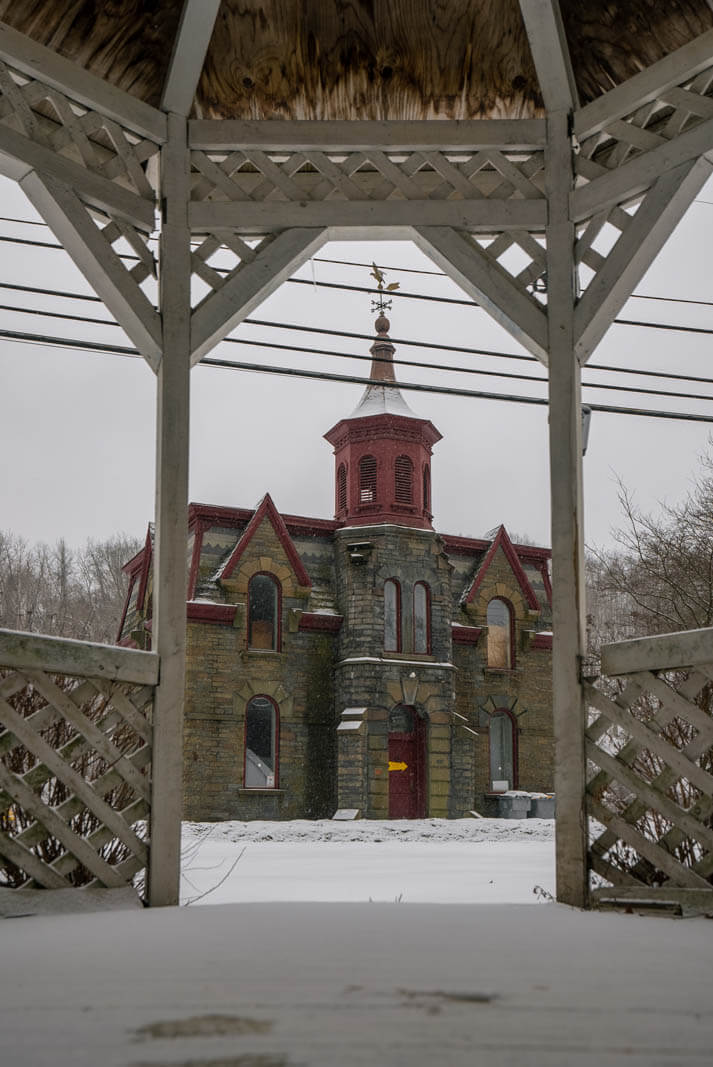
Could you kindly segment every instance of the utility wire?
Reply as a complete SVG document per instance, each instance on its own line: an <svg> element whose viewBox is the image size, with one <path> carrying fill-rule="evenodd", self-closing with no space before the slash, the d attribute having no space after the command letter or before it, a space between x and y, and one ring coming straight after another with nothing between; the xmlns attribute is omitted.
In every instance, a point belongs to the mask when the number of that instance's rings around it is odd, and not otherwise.
<svg viewBox="0 0 713 1067"><path fill-rule="evenodd" d="M203 357L199 365L323 381L382 386L384 381L367 377L225 360L214 357ZM0 330L0 337L31 344L68 348L79 351L109 353L138 358L141 354L133 347L107 344L4 330ZM547 398L521 396L418 383L399 382L398 387L403 390L544 406L548 404ZM593 411L617 414L627 414L646 417L706 423L713 423L713 416L608 405L587 402L587 406Z"/></svg>
<svg viewBox="0 0 713 1067"><path fill-rule="evenodd" d="M471 355L480 355L539 364L535 357L516 353L506 353L490 349L473 348L402 338L392 338L393 344ZM368 341L374 341L371 334L257 319L246 318L244 324L265 328L285 330ZM711 384L711 378L672 372L656 371L629 367L623 368L590 363L587 370L690 382L698 384ZM0 304L0 310L120 328L120 324L113 320L75 315L68 313ZM0 282L0 289L101 303L98 296ZM460 371L467 373L479 373L477 369L395 359L394 363L406 366L417 366ZM370 358L349 353L295 347L294 351L311 351L317 354L344 356L351 358ZM222 343L241 344L259 344L265 348L272 345L227 336ZM611 385L610 388L623 391L644 392L644 390ZM479 371L505 377L514 375L505 373ZM592 387L607 388L606 384L589 383ZM272 347L290 347L274 343ZM662 395L686 395L666 392Z"/></svg>
<svg viewBox="0 0 713 1067"><path fill-rule="evenodd" d="M694 300L689 298L670 297L657 295L639 294L633 293L629 299L636 299L703 306L713 306L713 301ZM419 268L410 268L402 266L387 265L381 269L398 273L407 273L426 276L449 278L445 272L433 269ZM315 256L312 260L317 263L368 269L373 265L369 263ZM40 227L48 229L48 224L42 221L22 219L0 216L0 222ZM713 202L697 198L692 202L713 206ZM63 248L61 245L40 243L42 247ZM139 259L133 255L125 258ZM2 240L14 240L5 236Z"/></svg>
<svg viewBox="0 0 713 1067"><path fill-rule="evenodd" d="M713 329L689 326L681 326L670 323L658 323L640 320L614 318L613 324L677 332L683 332L707 335L713 334ZM477 302L468 299L437 296L400 291L391 293L389 297L476 308L480 306ZM372 287L294 278L287 279L287 284L292 284L333 289L346 292L355 292L374 295L377 291ZM4 242L58 250L64 250L62 244L17 238L0 235L0 242ZM127 253L116 253L120 259L132 262L138 262L140 257ZM213 267L217 274L230 274L227 268ZM643 299L662 299L673 300L673 298L641 297ZM707 306L713 306L713 302L695 302ZM682 300L677 302L691 302Z"/></svg>
<svg viewBox="0 0 713 1067"><path fill-rule="evenodd" d="M477 367L452 365L395 358L391 360L367 355L313 347L307 348L285 343L242 338L227 338L223 339L235 344L310 355L326 356L332 358L389 363L398 366L490 377L547 384L547 377ZM628 385L582 381L583 388L596 389L693 400L713 400L713 395L681 392ZM73 321L116 327L116 323L103 319L77 316L72 314L33 309L22 309L0 304L0 311L22 311L28 314Z"/></svg>

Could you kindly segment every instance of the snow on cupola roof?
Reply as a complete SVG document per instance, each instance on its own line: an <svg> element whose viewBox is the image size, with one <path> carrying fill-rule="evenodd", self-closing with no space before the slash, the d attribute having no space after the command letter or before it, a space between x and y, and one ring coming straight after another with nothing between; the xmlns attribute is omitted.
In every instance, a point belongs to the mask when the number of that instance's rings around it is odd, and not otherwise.
<svg viewBox="0 0 713 1067"><path fill-rule="evenodd" d="M371 346L372 362L369 376L373 381L366 388L359 402L348 418L387 414L393 414L416 417L413 411L403 398L395 376L393 361L395 349L388 335L390 323L387 317L381 312L375 323L377 338Z"/></svg>

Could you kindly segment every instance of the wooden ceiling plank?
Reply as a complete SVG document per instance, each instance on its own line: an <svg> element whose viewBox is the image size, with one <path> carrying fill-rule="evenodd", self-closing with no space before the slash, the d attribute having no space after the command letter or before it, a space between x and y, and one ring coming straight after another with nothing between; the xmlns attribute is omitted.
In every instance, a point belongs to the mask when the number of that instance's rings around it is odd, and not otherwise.
<svg viewBox="0 0 713 1067"><path fill-rule="evenodd" d="M20 182L22 189L47 223L70 256L152 368L156 371L161 355L161 323L157 312L105 238L72 188L68 185L47 174L41 176L33 171Z"/></svg>
<svg viewBox="0 0 713 1067"><path fill-rule="evenodd" d="M558 0L520 0L521 12L546 109L551 112L574 110L578 105L578 94Z"/></svg>
<svg viewBox="0 0 713 1067"><path fill-rule="evenodd" d="M0 23L0 59L22 73L60 91L78 103L109 118L135 133L158 143L164 143L166 136L166 117L158 110L85 70L4 23Z"/></svg>
<svg viewBox="0 0 713 1067"><path fill-rule="evenodd" d="M713 171L713 166L704 157L693 162L687 162L660 178L639 207L631 222L616 244L582 296L575 313L576 355L584 363L591 355L623 306Z"/></svg>
<svg viewBox="0 0 713 1067"><path fill-rule="evenodd" d="M163 111L187 116L191 110L220 4L220 0L185 0L164 86L161 103Z"/></svg>
<svg viewBox="0 0 713 1067"><path fill-rule="evenodd" d="M230 120L193 120L189 122L189 143L191 148L207 151L260 150L277 150L284 148L290 152L316 150L335 152L365 151L374 148L397 152L437 150L458 152L490 148L512 151L531 151L544 148L546 136L544 119L506 120L435 120L385 121L354 120L336 121L286 120L252 121Z"/></svg>
<svg viewBox="0 0 713 1067"><path fill-rule="evenodd" d="M547 363L547 322L545 312L507 276L506 272L484 254L467 235L450 227L418 225L413 228L414 243L470 295L489 312L491 316L543 363Z"/></svg>
<svg viewBox="0 0 713 1067"><path fill-rule="evenodd" d="M259 250L254 259L236 270L220 289L207 297L195 310L192 317L191 334L192 364L196 363L286 280L328 240L328 232L322 228L291 228L277 235L263 251Z"/></svg>
<svg viewBox="0 0 713 1067"><path fill-rule="evenodd" d="M580 109L574 114L574 133L580 141L600 131L613 120L625 117L647 103L656 100L660 94L689 80L713 64L713 30L710 30Z"/></svg>

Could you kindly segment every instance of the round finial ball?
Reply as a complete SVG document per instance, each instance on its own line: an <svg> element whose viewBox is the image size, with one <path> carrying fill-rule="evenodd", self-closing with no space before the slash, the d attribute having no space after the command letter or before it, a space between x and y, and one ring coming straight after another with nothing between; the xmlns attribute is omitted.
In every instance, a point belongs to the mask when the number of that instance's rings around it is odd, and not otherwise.
<svg viewBox="0 0 713 1067"><path fill-rule="evenodd" d="M382 334L387 334L390 328L390 323L387 317L381 312L376 321L375 326L377 333Z"/></svg>

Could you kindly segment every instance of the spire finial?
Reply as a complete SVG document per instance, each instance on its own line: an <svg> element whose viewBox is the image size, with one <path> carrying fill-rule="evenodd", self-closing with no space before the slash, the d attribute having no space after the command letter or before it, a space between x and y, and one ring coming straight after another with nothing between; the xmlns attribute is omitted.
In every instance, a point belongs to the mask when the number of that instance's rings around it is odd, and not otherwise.
<svg viewBox="0 0 713 1067"><path fill-rule="evenodd" d="M400 288L400 283L396 282L386 285L386 272L378 267L375 262L372 262L372 270L370 274L375 280L377 284L377 294L376 298L372 298L371 305L372 311L378 310L380 313L376 323L376 328L378 333L387 333L389 328L389 322L384 313L392 308L392 300L385 297L385 293L393 292ZM382 329L382 323L385 324Z"/></svg>

